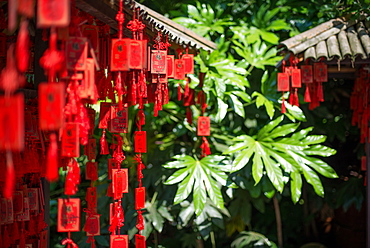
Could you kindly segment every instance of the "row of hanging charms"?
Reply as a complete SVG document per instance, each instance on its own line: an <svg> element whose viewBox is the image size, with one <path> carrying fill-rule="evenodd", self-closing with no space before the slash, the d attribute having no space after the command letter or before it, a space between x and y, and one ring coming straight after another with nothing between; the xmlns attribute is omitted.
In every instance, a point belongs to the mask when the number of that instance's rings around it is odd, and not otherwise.
<svg viewBox="0 0 370 248"><path fill-rule="evenodd" d="M109 196L112 196L114 201L110 205L110 223L109 232L111 232L110 239L110 246L113 247L119 246L128 247L128 235L122 235L120 230L124 223L124 211L122 205L122 201L123 193L128 193L128 168L121 168L121 163L126 159L122 149L123 143L121 133L127 133L128 121L128 105L123 103L123 97L126 93L126 87L123 75L123 71L129 71L127 61L129 58L126 50L130 47L128 39L123 39L123 24L124 20L123 7L123 1L120 0L119 5L119 9L116 18L118 25L118 39L112 39L111 52L110 71L115 71L116 73L114 85L114 88L117 94L118 104L112 104L106 103L101 105L101 117L104 117L99 121L104 124L110 122L110 125L105 125L104 128L108 128L111 133L113 133L112 140L112 148L113 152L112 159L108 159L108 176L111 178L112 182L108 190ZM105 150L107 147L104 140L105 133L103 130L103 136L101 140L101 154L109 154L109 149ZM114 137L116 138L118 144L114 145ZM102 116L105 113L111 116ZM115 95L112 100L115 102Z"/></svg>
<svg viewBox="0 0 370 248"><path fill-rule="evenodd" d="M365 66L359 70L356 77L352 93L350 99L350 107L353 111L352 120L352 126L358 126L360 130L360 142L365 143L369 138L369 129L368 125L370 117L370 106L369 101L370 97L369 92L369 81L370 83L369 75L369 71L365 69L367 67Z"/></svg>
<svg viewBox="0 0 370 248"><path fill-rule="evenodd" d="M281 112L285 114L286 109L284 96L286 92L290 92L289 97L289 104L295 106L299 106L298 89L301 88L303 82L306 86L304 97L304 101L309 103L309 109L311 110L319 106L324 100L323 88L322 83L327 81L327 65L322 62L317 62L312 65L309 65L309 60L306 60L306 65L302 65L298 69L299 58L295 57L291 54L289 61L291 66L286 66L286 62L287 61L283 60L282 65L282 72L278 74L278 87L277 91L282 92L282 105Z"/></svg>

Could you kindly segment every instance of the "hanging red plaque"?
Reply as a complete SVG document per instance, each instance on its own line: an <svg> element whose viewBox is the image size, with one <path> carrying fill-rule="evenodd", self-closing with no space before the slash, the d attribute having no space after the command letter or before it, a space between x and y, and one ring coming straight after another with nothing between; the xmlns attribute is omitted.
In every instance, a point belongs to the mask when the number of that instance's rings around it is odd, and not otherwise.
<svg viewBox="0 0 370 248"><path fill-rule="evenodd" d="M129 68L132 69L143 69L143 54L142 41L136 40L130 40L130 47L129 52L130 50L129 59Z"/></svg>
<svg viewBox="0 0 370 248"><path fill-rule="evenodd" d="M134 247L139 248L146 248L145 236L139 234L135 234L135 240L136 246Z"/></svg>
<svg viewBox="0 0 370 248"><path fill-rule="evenodd" d="M184 62L184 73L187 74L194 74L194 55L192 54L183 54L181 58Z"/></svg>
<svg viewBox="0 0 370 248"><path fill-rule="evenodd" d="M94 160L96 157L96 139L89 139L89 141L87 147L87 154L88 160Z"/></svg>
<svg viewBox="0 0 370 248"><path fill-rule="evenodd" d="M124 169L112 169L112 176L113 174L112 183L113 187L114 199L121 199L123 193L128 193L128 169L126 168L122 168Z"/></svg>
<svg viewBox="0 0 370 248"><path fill-rule="evenodd" d="M167 58L166 60L167 53L166 51L158 50L153 50L151 56L151 73L154 74L166 74L167 70Z"/></svg>
<svg viewBox="0 0 370 248"><path fill-rule="evenodd" d="M67 69L70 70L75 71L73 70L81 71L85 70L86 65L87 53L87 39L83 37L70 37L66 44L66 51Z"/></svg>
<svg viewBox="0 0 370 248"><path fill-rule="evenodd" d="M110 247L119 248L129 248L128 241L128 235L110 235Z"/></svg>
<svg viewBox="0 0 370 248"><path fill-rule="evenodd" d="M1 225L6 224L7 210L7 202L6 198L1 198L1 202L0 203L1 203L0 212L0 223Z"/></svg>
<svg viewBox="0 0 370 248"><path fill-rule="evenodd" d="M146 137L146 131L135 131L134 136L134 147L135 153L145 153L147 152Z"/></svg>
<svg viewBox="0 0 370 248"><path fill-rule="evenodd" d="M39 128L42 130L58 130L63 126L64 118L65 93L65 87L64 83L40 83L39 86Z"/></svg>
<svg viewBox="0 0 370 248"><path fill-rule="evenodd" d="M301 68L302 83L313 83L313 75L312 66L310 65L302 65Z"/></svg>
<svg viewBox="0 0 370 248"><path fill-rule="evenodd" d="M39 188L29 188L28 191L29 205L30 211L39 211L39 196L38 192Z"/></svg>
<svg viewBox="0 0 370 248"><path fill-rule="evenodd" d="M71 198L65 199L59 198L58 201L58 232L78 232L80 229L80 199L78 198Z"/></svg>
<svg viewBox="0 0 370 248"><path fill-rule="evenodd" d="M0 96L0 150L9 149L15 151L22 151L24 147L24 135L25 131L24 124L24 99L22 94L18 94L7 97Z"/></svg>
<svg viewBox="0 0 370 248"><path fill-rule="evenodd" d="M32 18L34 15L35 0L18 0L18 10L17 10L19 14L23 15L29 18Z"/></svg>
<svg viewBox="0 0 370 248"><path fill-rule="evenodd" d="M122 110L119 110L119 105L117 104L113 104L112 103L110 112L111 116L110 125L109 131L113 133L127 133L128 129L128 108L127 104L124 104Z"/></svg>
<svg viewBox="0 0 370 248"><path fill-rule="evenodd" d="M174 55L167 55L167 77L170 78L174 78L175 73L174 72Z"/></svg>
<svg viewBox="0 0 370 248"><path fill-rule="evenodd" d="M96 56L99 57L99 27L94 25L82 25L82 35L88 39Z"/></svg>
<svg viewBox="0 0 370 248"><path fill-rule="evenodd" d="M21 214L23 211L23 191L14 191L13 198L13 208L14 214Z"/></svg>
<svg viewBox="0 0 370 248"><path fill-rule="evenodd" d="M64 27L69 25L70 19L70 0L39 0L37 4L37 28L44 28L53 26L58 27Z"/></svg>
<svg viewBox="0 0 370 248"><path fill-rule="evenodd" d="M300 88L301 86L301 70L296 68L295 68L293 69L292 70L291 77L292 87L295 88Z"/></svg>
<svg viewBox="0 0 370 248"><path fill-rule="evenodd" d="M81 83L78 92L81 99L89 99L93 101L91 102L96 102L96 101L98 97L96 93L97 91L95 83L95 64L94 59L90 58L87 58L86 60L84 76L83 80L81 80Z"/></svg>
<svg viewBox="0 0 370 248"><path fill-rule="evenodd" d="M127 38L119 40L120 39L112 39L111 55L110 68L111 71L128 71L129 69L129 57L130 39Z"/></svg>
<svg viewBox="0 0 370 248"><path fill-rule="evenodd" d="M321 63L314 63L314 77L315 81L320 82L327 82L328 80L327 69L327 65L325 63L319 62Z"/></svg>
<svg viewBox="0 0 370 248"><path fill-rule="evenodd" d="M89 236L99 236L100 234L100 215L96 214L95 215L87 216L86 217L86 222L85 227L86 235Z"/></svg>
<svg viewBox="0 0 370 248"><path fill-rule="evenodd" d="M138 210L145 208L145 187L138 187L140 188L135 188L135 209Z"/></svg>
<svg viewBox="0 0 370 248"><path fill-rule="evenodd" d="M98 163L96 162L87 162L86 165L86 172L85 177L87 180L96 181L98 178Z"/></svg>
<svg viewBox="0 0 370 248"><path fill-rule="evenodd" d="M91 211L95 213L97 212L97 191L96 187L88 187L87 190L86 194L87 208Z"/></svg>
<svg viewBox="0 0 370 248"><path fill-rule="evenodd" d="M69 157L79 157L80 153L79 148L79 123L67 123L64 128L63 131L61 146L62 156Z"/></svg>
<svg viewBox="0 0 370 248"><path fill-rule="evenodd" d="M94 109L90 108L86 109L88 110L88 115L90 127L89 131L89 135L93 135L94 131L95 123L95 119L96 113Z"/></svg>
<svg viewBox="0 0 370 248"><path fill-rule="evenodd" d="M108 128L108 124L111 118L110 109L111 111L111 103L105 102L101 102L100 105L99 122L98 128L104 129Z"/></svg>
<svg viewBox="0 0 370 248"><path fill-rule="evenodd" d="M210 119L209 117L201 116L198 119L198 130L197 135L200 136L210 136Z"/></svg>
<svg viewBox="0 0 370 248"><path fill-rule="evenodd" d="M148 69L148 54L151 54L149 53L148 52L148 48L151 49L149 48L151 47L147 47L147 40L141 40L142 44L142 63L143 69Z"/></svg>
<svg viewBox="0 0 370 248"><path fill-rule="evenodd" d="M29 203L29 199L28 197L24 197L23 200L23 210L21 214L16 215L16 220L19 221L30 221L30 214Z"/></svg>
<svg viewBox="0 0 370 248"><path fill-rule="evenodd" d="M289 91L289 75L286 73L278 73L278 91L283 91L281 92L288 91Z"/></svg>
<svg viewBox="0 0 370 248"><path fill-rule="evenodd" d="M174 79L183 80L185 79L185 65L183 60L181 59L175 59L174 66Z"/></svg>
<svg viewBox="0 0 370 248"><path fill-rule="evenodd" d="M113 159L108 159L108 179L112 179L112 170L115 169L120 169L120 165Z"/></svg>

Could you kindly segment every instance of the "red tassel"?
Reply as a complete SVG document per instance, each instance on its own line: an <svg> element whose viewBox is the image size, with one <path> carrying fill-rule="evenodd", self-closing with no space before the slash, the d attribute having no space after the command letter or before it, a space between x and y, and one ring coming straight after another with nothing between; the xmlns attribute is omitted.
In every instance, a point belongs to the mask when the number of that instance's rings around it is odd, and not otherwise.
<svg viewBox="0 0 370 248"><path fill-rule="evenodd" d="M294 105L294 94L292 90L289 94L289 103L290 105Z"/></svg>
<svg viewBox="0 0 370 248"><path fill-rule="evenodd" d="M209 143L206 137L203 136L202 139L203 142L201 146L200 147L202 150L202 156L204 157L211 154Z"/></svg>
<svg viewBox="0 0 370 248"><path fill-rule="evenodd" d="M186 107L186 114L187 122L190 124L188 125L192 125L193 121L192 115L192 111L189 106L187 109Z"/></svg>
<svg viewBox="0 0 370 248"><path fill-rule="evenodd" d="M106 140L106 132L104 129L100 140L100 148L101 146L100 153L101 155L105 155L109 154L109 150L107 141Z"/></svg>
<svg viewBox="0 0 370 248"><path fill-rule="evenodd" d="M15 185L15 172L12 157L12 155L10 151L7 151L7 169L5 177L5 180L4 195L5 198L11 198L13 194Z"/></svg>
<svg viewBox="0 0 370 248"><path fill-rule="evenodd" d="M136 228L140 231L144 230L144 219L142 215L142 211L136 211L138 212L137 221Z"/></svg>
<svg viewBox="0 0 370 248"><path fill-rule="evenodd" d="M35 224L34 216L31 216L30 220L28 224L28 228L29 236L37 235L36 222Z"/></svg>
<svg viewBox="0 0 370 248"><path fill-rule="evenodd" d="M14 244L15 241L20 239L20 237L18 223L19 222L15 221L14 222L12 225L12 231L11 233L12 237L11 237Z"/></svg>
<svg viewBox="0 0 370 248"><path fill-rule="evenodd" d="M282 106L281 113L284 113L282 114L286 113L286 109L284 95L282 98Z"/></svg>
<svg viewBox="0 0 370 248"><path fill-rule="evenodd" d="M310 92L309 87L307 84L306 87L304 98L304 101L309 103L310 102L311 102Z"/></svg>
<svg viewBox="0 0 370 248"><path fill-rule="evenodd" d="M184 94L184 98L188 97L190 92L189 84L189 80L190 80L188 77L185 85Z"/></svg>
<svg viewBox="0 0 370 248"><path fill-rule="evenodd" d="M6 226L3 234L3 247L7 248L11 246L11 242L7 228Z"/></svg>
<svg viewBox="0 0 370 248"><path fill-rule="evenodd" d="M182 84L178 83L177 94L178 92L178 101L181 101L182 97L182 90L181 85Z"/></svg>
<svg viewBox="0 0 370 248"><path fill-rule="evenodd" d="M26 246L25 233L23 232L25 232L23 228L22 231L22 232L19 243L19 248L25 248Z"/></svg>
<svg viewBox="0 0 370 248"><path fill-rule="evenodd" d="M295 87L294 96L294 104L295 106L299 106L298 90L297 88L296 88Z"/></svg>
<svg viewBox="0 0 370 248"><path fill-rule="evenodd" d="M59 171L58 173L59 168L58 163L58 150L56 134L52 133L50 136L50 143L47 155L46 168L46 179L51 182L56 181L58 180L59 176Z"/></svg>

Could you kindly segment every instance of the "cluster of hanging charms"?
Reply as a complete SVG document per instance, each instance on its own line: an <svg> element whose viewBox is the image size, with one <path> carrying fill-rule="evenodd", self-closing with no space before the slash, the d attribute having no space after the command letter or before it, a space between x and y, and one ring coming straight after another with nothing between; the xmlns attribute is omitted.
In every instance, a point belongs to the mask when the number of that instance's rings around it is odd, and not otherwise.
<svg viewBox="0 0 370 248"><path fill-rule="evenodd" d="M282 93L282 108L281 112L286 113L285 99L284 97L286 92L290 92L289 97L289 104L295 106L299 106L298 89L302 87L302 83L306 85L306 89L304 95L304 102L309 102L309 109L311 110L319 106L324 100L323 88L322 83L327 81L327 65L322 62L316 62L312 64L314 65L309 64L309 60L306 60L306 64L302 65L298 69L299 58L295 57L291 53L289 61L290 66L286 66L286 62L284 59L282 62L282 72L278 74L278 91Z"/></svg>

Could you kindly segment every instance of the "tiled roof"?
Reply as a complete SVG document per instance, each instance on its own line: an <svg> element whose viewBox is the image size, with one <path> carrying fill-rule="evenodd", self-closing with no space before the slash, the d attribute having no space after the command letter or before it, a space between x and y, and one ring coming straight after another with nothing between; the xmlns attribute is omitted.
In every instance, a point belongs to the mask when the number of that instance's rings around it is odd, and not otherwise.
<svg viewBox="0 0 370 248"><path fill-rule="evenodd" d="M305 60L311 58L314 60L318 60L322 58L328 60L337 59L342 60L349 58L353 60L357 58L364 59L370 58L370 38L369 34L370 26L370 22L363 20L353 20L347 21L337 18L339 19L333 19L298 35L284 41L278 45L286 51L292 52L294 55L303 56Z"/></svg>

